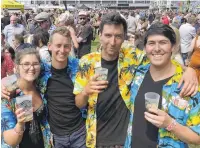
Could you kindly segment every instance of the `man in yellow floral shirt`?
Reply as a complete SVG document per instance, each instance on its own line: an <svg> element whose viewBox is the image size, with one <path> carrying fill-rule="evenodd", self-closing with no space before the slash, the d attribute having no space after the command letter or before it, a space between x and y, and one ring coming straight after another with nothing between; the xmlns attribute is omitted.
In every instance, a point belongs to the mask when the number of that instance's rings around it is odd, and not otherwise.
<svg viewBox="0 0 200 148"><path fill-rule="evenodd" d="M127 29L126 21L117 13L110 13L105 15L100 25L100 41L103 47L101 52L96 52L83 56L79 62L79 70L76 76L75 84L74 89L74 93L76 96L76 105L80 108L87 106L88 111L86 123L87 134L86 141L86 146L90 148L99 147L119 147L124 146L126 135L127 130L129 123L129 118L132 111L131 107L132 105L130 99L130 86L133 79L136 68L142 63L146 63L148 61L144 58L144 52L138 49L134 50L130 47L121 48ZM108 69L107 81L101 80L97 81L99 75L95 75L95 68L102 67Z"/></svg>

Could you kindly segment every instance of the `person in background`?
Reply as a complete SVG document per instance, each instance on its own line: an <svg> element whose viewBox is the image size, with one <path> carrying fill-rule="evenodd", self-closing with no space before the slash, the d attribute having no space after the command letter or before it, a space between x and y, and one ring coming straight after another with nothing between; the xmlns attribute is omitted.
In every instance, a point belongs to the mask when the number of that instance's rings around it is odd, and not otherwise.
<svg viewBox="0 0 200 148"><path fill-rule="evenodd" d="M77 27L77 40L79 44L79 47L75 50L77 50L77 56L79 59L86 54L90 53L91 51L91 44L93 37L93 31L92 27L88 22L88 16L86 11L80 11L79 14L79 25Z"/></svg>
<svg viewBox="0 0 200 148"><path fill-rule="evenodd" d="M12 75L14 72L14 64L15 52L13 48L9 46L5 46L2 51L1 54L1 79L7 76L8 75Z"/></svg>
<svg viewBox="0 0 200 148"><path fill-rule="evenodd" d="M9 12L5 11L4 13L4 17L2 18L1 19L1 23L3 24L2 31L5 27L6 26L10 24L10 19Z"/></svg>
<svg viewBox="0 0 200 148"><path fill-rule="evenodd" d="M166 12L165 11L162 15L162 19L161 17L162 21L162 23L168 25L169 25L170 21L168 17Z"/></svg>
<svg viewBox="0 0 200 148"><path fill-rule="evenodd" d="M33 45L37 47L36 49L39 51L40 58L41 60L46 62L50 64L51 62L51 58L50 51L49 51L47 46L48 44L49 38L49 34L46 30L42 29L38 29L37 34L36 32L33 36Z"/></svg>
<svg viewBox="0 0 200 148"><path fill-rule="evenodd" d="M32 45L28 43L24 43L24 37L20 34L15 34L13 38L13 47L15 51L21 50L25 48L34 47Z"/></svg>
<svg viewBox="0 0 200 148"><path fill-rule="evenodd" d="M190 63L189 61L189 66L190 66L196 69L197 74L198 72L199 85L200 83L200 27L197 31L197 36L192 40L191 44L191 48L193 51L191 54Z"/></svg>
<svg viewBox="0 0 200 148"><path fill-rule="evenodd" d="M13 14L10 18L10 24L6 26L5 27L3 31L3 32L5 35L6 42L8 42L8 43L12 48L13 46L13 39L15 34L21 34L23 37L26 33L26 31L23 25L17 23L17 17L14 15Z"/></svg>
<svg viewBox="0 0 200 148"><path fill-rule="evenodd" d="M176 37L175 33L172 28L168 25L160 23L156 23L151 26L148 30L145 36L144 42L146 54L150 62L140 66L139 66L131 85L131 104L132 112L130 118L130 122L132 126L128 128L128 137L126 140L125 147L141 148L145 148L149 147L153 148L158 147L169 147L184 148L188 147L188 144L200 144L200 132L199 128L200 124L200 120L199 116L200 112L200 92L198 91L195 95L191 96L180 96L179 94L182 88L177 88L179 82L184 71L181 65L171 60L171 55L174 49L176 42ZM146 92L155 92L161 96L159 100L158 108L154 107L146 108L145 105L145 101L144 97Z"/></svg>
<svg viewBox="0 0 200 148"><path fill-rule="evenodd" d="M40 72L40 58L38 53L35 49L31 48L25 48L27 49L17 51L15 61L16 66L16 70L19 76L17 80L17 84L19 89L16 93L16 97L18 96L27 95L32 95L33 118L31 121L25 122L26 116L25 118L25 113L22 108L18 107L16 104L16 98L9 99L11 100L3 99L1 101L1 127L2 135L3 139L1 144L2 148L12 147L27 148L51 148L50 139L50 130L49 125L47 119L47 108L46 101L42 95L41 96L40 91L36 87L35 82Z"/></svg>
<svg viewBox="0 0 200 148"><path fill-rule="evenodd" d="M190 17L190 19L189 17L187 23L180 26L179 30L180 34L180 38L181 52L184 64L185 66L188 62L187 63L189 56L189 54L193 51L190 48L190 47L192 40L196 35L196 31L194 27L195 23L196 23L196 19L194 17Z"/></svg>

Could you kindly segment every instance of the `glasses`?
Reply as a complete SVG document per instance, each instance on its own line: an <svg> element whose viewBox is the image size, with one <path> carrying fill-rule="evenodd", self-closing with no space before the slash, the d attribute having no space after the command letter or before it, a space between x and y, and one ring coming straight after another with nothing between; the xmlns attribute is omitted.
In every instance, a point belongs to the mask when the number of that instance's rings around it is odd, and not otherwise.
<svg viewBox="0 0 200 148"><path fill-rule="evenodd" d="M36 63L32 64L28 63L22 63L18 65L22 65L22 68L25 70L29 70L31 67L32 65L34 69L39 69L40 67L40 63Z"/></svg>

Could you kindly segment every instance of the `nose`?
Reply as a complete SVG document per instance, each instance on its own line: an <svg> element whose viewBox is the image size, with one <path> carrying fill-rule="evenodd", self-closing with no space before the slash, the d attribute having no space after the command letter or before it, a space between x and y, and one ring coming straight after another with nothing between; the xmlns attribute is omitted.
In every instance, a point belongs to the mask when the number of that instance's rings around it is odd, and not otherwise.
<svg viewBox="0 0 200 148"><path fill-rule="evenodd" d="M116 41L115 42L115 37L113 36L110 41L110 43L113 47L114 46Z"/></svg>
<svg viewBox="0 0 200 148"><path fill-rule="evenodd" d="M154 51L155 50L157 52L160 50L159 43L156 43Z"/></svg>

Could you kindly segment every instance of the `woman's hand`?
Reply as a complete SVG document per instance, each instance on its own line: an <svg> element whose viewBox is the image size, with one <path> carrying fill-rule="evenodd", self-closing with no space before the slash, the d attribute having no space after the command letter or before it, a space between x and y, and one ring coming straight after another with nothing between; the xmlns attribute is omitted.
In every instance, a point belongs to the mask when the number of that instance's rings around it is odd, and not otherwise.
<svg viewBox="0 0 200 148"><path fill-rule="evenodd" d="M24 108L18 108L15 112L17 119L17 123L20 125L24 125L25 124L25 120L26 118L25 113L23 109Z"/></svg>

